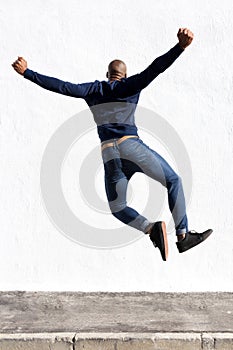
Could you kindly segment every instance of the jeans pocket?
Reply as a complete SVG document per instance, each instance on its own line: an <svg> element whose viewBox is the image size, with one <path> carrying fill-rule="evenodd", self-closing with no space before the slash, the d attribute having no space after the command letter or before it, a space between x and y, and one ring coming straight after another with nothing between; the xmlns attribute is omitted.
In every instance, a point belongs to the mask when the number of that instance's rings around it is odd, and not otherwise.
<svg viewBox="0 0 233 350"><path fill-rule="evenodd" d="M119 150L122 158L126 158L132 154L135 150L136 145L141 141L139 138L130 138L125 140L120 144L119 145Z"/></svg>

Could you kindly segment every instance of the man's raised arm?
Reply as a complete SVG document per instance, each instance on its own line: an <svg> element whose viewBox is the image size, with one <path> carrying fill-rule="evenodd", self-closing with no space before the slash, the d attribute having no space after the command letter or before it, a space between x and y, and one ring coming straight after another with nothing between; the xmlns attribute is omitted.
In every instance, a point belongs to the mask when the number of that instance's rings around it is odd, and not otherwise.
<svg viewBox="0 0 233 350"><path fill-rule="evenodd" d="M22 57L18 57L18 58L12 65L16 72L23 76L27 79L35 83L43 88L54 92L73 97L81 98L85 99L88 95L92 93L93 83L74 84L40 74L28 69L27 65L27 61Z"/></svg>
<svg viewBox="0 0 233 350"><path fill-rule="evenodd" d="M171 49L167 53L155 59L145 70L138 74L132 76L121 81L116 85L115 92L119 97L125 97L133 95L139 92L151 83L158 75L166 70L180 55L186 48L186 47L190 45L193 39L194 35L189 29L185 28L180 28L177 35L179 42Z"/></svg>

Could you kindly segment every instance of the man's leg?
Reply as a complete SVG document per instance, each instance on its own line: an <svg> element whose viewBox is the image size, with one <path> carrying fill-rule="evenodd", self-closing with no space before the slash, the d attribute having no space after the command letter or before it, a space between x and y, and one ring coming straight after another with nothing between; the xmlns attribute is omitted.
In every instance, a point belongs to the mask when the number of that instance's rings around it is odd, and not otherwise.
<svg viewBox="0 0 233 350"><path fill-rule="evenodd" d="M118 219L124 223L141 231L145 233L148 229L150 223L145 217L141 215L134 209L128 206L127 205L126 195L127 193L127 188L129 180L135 171L133 168L127 167L128 171L125 173L122 168L122 163L119 152L117 147L110 147L105 149L102 153L104 163L105 177L105 187L110 209L113 215Z"/></svg>
<svg viewBox="0 0 233 350"><path fill-rule="evenodd" d="M202 242L209 237L213 230L209 229L200 233L188 230L188 224L185 201L182 183L180 178L163 158L156 152L151 149L139 139L127 139L119 145L121 157L129 160L136 164L142 171L144 173L159 182L167 188L168 194L168 199L169 207L175 223L176 233L178 238L177 247L180 253L186 251ZM153 243L157 245L158 234L162 239L162 235L166 244L166 234L164 231L162 223L158 221L154 226L150 227L148 232ZM163 259L166 260L167 255L162 244L160 249Z"/></svg>
<svg viewBox="0 0 233 350"><path fill-rule="evenodd" d="M188 222L186 212L185 198L184 197L182 182L180 178L166 161L156 152L151 149L146 145L139 139L128 139L119 145L121 157L128 159L134 163L140 168L142 172L160 183L167 188L169 208L172 214L174 220L176 231L177 236L185 234L188 230Z"/></svg>

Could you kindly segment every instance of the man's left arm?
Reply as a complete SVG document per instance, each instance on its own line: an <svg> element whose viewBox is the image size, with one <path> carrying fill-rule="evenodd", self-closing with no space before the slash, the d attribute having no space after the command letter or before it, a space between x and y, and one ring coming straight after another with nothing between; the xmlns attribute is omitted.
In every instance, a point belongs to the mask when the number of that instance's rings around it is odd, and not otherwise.
<svg viewBox="0 0 233 350"><path fill-rule="evenodd" d="M164 72L167 68L171 66L172 64L183 52L191 43L193 39L194 35L189 29L185 28L180 28L177 35L179 42L172 48L168 52L161 56L156 58L145 70L138 74L132 76L123 80L117 84L115 91L120 97L124 97L131 96L139 92L151 83L160 73Z"/></svg>

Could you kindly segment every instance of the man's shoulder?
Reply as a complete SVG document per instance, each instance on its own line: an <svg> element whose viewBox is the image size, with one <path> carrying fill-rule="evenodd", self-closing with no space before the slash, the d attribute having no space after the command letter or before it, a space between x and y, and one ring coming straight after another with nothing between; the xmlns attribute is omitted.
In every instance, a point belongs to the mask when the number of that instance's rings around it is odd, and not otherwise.
<svg viewBox="0 0 233 350"><path fill-rule="evenodd" d="M111 85L107 82L109 81L101 80L95 80L91 83L88 83L95 87L99 87L99 88L104 86L106 87Z"/></svg>

